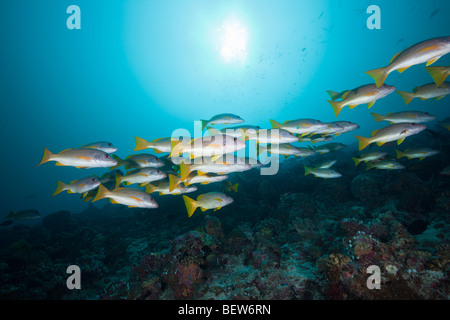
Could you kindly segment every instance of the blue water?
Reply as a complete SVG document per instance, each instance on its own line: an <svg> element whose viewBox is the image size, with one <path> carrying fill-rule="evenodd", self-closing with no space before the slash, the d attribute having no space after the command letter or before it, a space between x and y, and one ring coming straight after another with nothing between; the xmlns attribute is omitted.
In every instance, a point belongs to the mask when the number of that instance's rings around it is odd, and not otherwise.
<svg viewBox="0 0 450 320"><path fill-rule="evenodd" d="M102 140L110 141L119 148L117 155L124 157L133 153L135 135L150 140L171 135L173 130L183 127L193 132L193 120L207 119L219 113L235 113L245 119L245 123L270 129L270 119L281 121L312 117L324 121L346 120L359 124L360 130L337 137L334 141L357 147L353 134L366 136L384 124L374 122L370 112L383 114L405 110L426 111L435 115L441 120L448 116L448 97L438 101L423 101L415 99L407 108L398 95L393 94L377 102L369 112L365 104L352 110L345 108L336 120L325 90L342 91L373 82L364 72L387 65L393 55L411 45L430 38L449 35L450 1L350 1L300 0L280 1L170 1L5 0L0 3L1 115L0 119L2 184L1 214L6 216L11 211L33 208L45 215L63 208L78 213L88 206L75 195L63 193L52 197L58 179L66 182L92 174L103 174L105 169L82 170L69 167L56 167L52 162L37 167L45 147L54 152ZM228 24L236 25L245 35L246 43L241 57L228 59L221 54L223 43L220 32ZM422 66L415 66L403 73L393 72L385 82L405 91L432 81ZM69 30L66 25L68 5L77 4L81 10L81 30ZM374 3L381 8L381 30L369 30L365 24L369 16L365 10ZM436 65L449 65L450 56L445 56Z"/></svg>

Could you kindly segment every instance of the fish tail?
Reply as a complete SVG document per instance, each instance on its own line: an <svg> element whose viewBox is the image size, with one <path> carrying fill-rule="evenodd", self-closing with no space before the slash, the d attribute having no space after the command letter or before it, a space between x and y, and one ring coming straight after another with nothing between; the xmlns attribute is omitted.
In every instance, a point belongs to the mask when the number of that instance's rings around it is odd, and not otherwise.
<svg viewBox="0 0 450 320"><path fill-rule="evenodd" d="M97 201L104 198L108 197L110 191L104 186L101 183L98 188L98 191L96 196L95 197L92 201L93 202Z"/></svg>
<svg viewBox="0 0 450 320"><path fill-rule="evenodd" d="M359 158L353 157L355 158L352 158L355 163L355 166L358 166L361 161Z"/></svg>
<svg viewBox="0 0 450 320"><path fill-rule="evenodd" d="M51 158L54 154L50 152L47 148L44 148L44 153L40 163L37 165L36 166L36 167L42 164L51 160Z"/></svg>
<svg viewBox="0 0 450 320"><path fill-rule="evenodd" d="M239 184L237 183L233 185L232 184L231 188L234 192L238 192L238 188Z"/></svg>
<svg viewBox="0 0 450 320"><path fill-rule="evenodd" d="M13 211L9 211L11 212L4 218L3 219L3 220L14 219L14 215Z"/></svg>
<svg viewBox="0 0 450 320"><path fill-rule="evenodd" d="M343 108L344 107L342 102L340 101L333 101L327 100L333 108L336 118L339 115Z"/></svg>
<svg viewBox="0 0 450 320"><path fill-rule="evenodd" d="M375 167L375 165L371 163L367 163L366 170L366 171L370 170Z"/></svg>
<svg viewBox="0 0 450 320"><path fill-rule="evenodd" d="M181 181L184 181L192 171L191 167L186 165L185 163L181 162L179 166L180 168L180 177Z"/></svg>
<svg viewBox="0 0 450 320"><path fill-rule="evenodd" d="M396 90L398 91L394 91L401 96L407 106L414 98L414 93L413 93L402 91Z"/></svg>
<svg viewBox="0 0 450 320"><path fill-rule="evenodd" d="M360 151L367 147L371 142L371 139L369 138L364 137L355 135L356 139L357 138L359 142L359 149Z"/></svg>
<svg viewBox="0 0 450 320"><path fill-rule="evenodd" d="M259 145L261 144L256 144L257 152L258 157L261 153L268 151L268 148L264 146Z"/></svg>
<svg viewBox="0 0 450 320"><path fill-rule="evenodd" d="M55 196L61 192L67 189L67 185L64 183L60 181L57 181L57 186L55 191L53 195L54 196Z"/></svg>
<svg viewBox="0 0 450 320"><path fill-rule="evenodd" d="M341 96L342 95L338 92L328 90L325 92L327 92L332 100L333 101L334 101L340 98Z"/></svg>
<svg viewBox="0 0 450 320"><path fill-rule="evenodd" d="M122 176L117 173L115 175L116 184L115 185L115 189L117 189L122 182Z"/></svg>
<svg viewBox="0 0 450 320"><path fill-rule="evenodd" d="M381 87L385 81L389 73L386 66L382 68L380 68L372 70L366 72L369 76L373 78L376 84L377 88Z"/></svg>
<svg viewBox="0 0 450 320"><path fill-rule="evenodd" d="M404 154L404 153L398 150L395 150L397 155L397 159L399 159L407 155Z"/></svg>
<svg viewBox="0 0 450 320"><path fill-rule="evenodd" d="M150 183L146 185L145 189L146 193L150 194L154 192L156 192L156 187Z"/></svg>
<svg viewBox="0 0 450 320"><path fill-rule="evenodd" d="M144 139L139 137L135 137L136 145L134 151L137 151L149 148L151 144L150 142Z"/></svg>
<svg viewBox="0 0 450 320"><path fill-rule="evenodd" d="M443 82L444 82L448 75L448 74L445 73L445 67L425 67L425 68L431 76L435 82L437 87L441 86Z"/></svg>
<svg viewBox="0 0 450 320"><path fill-rule="evenodd" d="M378 122L378 121L382 121L385 120L385 117L379 114L375 113L371 113L374 118L374 120Z"/></svg>
<svg viewBox="0 0 450 320"><path fill-rule="evenodd" d="M211 127L206 127L207 130L210 136L215 135L219 135L223 133L219 130L215 128Z"/></svg>
<svg viewBox="0 0 450 320"><path fill-rule="evenodd" d="M313 170L313 169L307 166L304 166L305 170L305 176L311 174L312 174Z"/></svg>
<svg viewBox="0 0 450 320"><path fill-rule="evenodd" d="M184 195L183 196L183 197L187 211L188 215L188 217L191 217L195 211L197 209L198 205L196 201Z"/></svg>
<svg viewBox="0 0 450 320"><path fill-rule="evenodd" d="M208 124L210 122L207 120L200 120L201 122L202 128L202 132Z"/></svg>
<svg viewBox="0 0 450 320"><path fill-rule="evenodd" d="M278 122L274 120L271 119L270 122L273 129L280 129L282 125Z"/></svg>
<svg viewBox="0 0 450 320"><path fill-rule="evenodd" d="M169 157L175 157L181 154L183 148L182 141L174 140L172 140L171 143L171 151L169 155Z"/></svg>
<svg viewBox="0 0 450 320"><path fill-rule="evenodd" d="M113 170L123 165L124 164L124 160L123 160L119 157L116 155L112 155L112 158L117 161L117 164L114 166L110 167L110 170Z"/></svg>
<svg viewBox="0 0 450 320"><path fill-rule="evenodd" d="M180 178L174 175L170 174L169 175L169 191L172 192L181 182Z"/></svg>

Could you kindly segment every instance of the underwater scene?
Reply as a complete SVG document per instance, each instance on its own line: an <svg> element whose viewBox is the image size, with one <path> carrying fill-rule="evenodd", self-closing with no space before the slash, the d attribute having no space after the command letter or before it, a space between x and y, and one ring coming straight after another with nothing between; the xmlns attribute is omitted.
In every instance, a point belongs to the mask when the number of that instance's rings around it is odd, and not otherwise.
<svg viewBox="0 0 450 320"><path fill-rule="evenodd" d="M95 0L5 0L0 3L1 71L2 200L0 204L0 300L448 300L450 293L450 19L450 2L445 0L356 0L175 0ZM261 305L251 313L271 312ZM178 314L194 314L187 306Z"/></svg>

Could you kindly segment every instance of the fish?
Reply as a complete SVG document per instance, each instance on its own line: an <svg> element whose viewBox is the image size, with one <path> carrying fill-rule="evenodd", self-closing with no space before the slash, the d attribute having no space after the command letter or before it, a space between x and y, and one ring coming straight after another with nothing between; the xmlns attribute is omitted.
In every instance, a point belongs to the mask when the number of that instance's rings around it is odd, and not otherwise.
<svg viewBox="0 0 450 320"><path fill-rule="evenodd" d="M428 67L425 67L426 71L430 74L434 81L437 87L441 86L449 75L450 75L450 66L447 67L443 66L432 66Z"/></svg>
<svg viewBox="0 0 450 320"><path fill-rule="evenodd" d="M97 194L92 201L93 202L106 198L110 199L111 203L116 204L120 204L125 205L129 207L148 208L158 208L158 205L154 199L147 193L143 191L138 189L126 188L116 188L112 191L108 190L105 186L99 185L99 189Z"/></svg>
<svg viewBox="0 0 450 320"><path fill-rule="evenodd" d="M313 150L318 153L321 154L332 152L342 149L346 147L346 145L341 143L328 143L314 148Z"/></svg>
<svg viewBox="0 0 450 320"><path fill-rule="evenodd" d="M233 198L229 197L223 193L217 192L210 192L205 194L199 195L196 200L195 200L183 195L183 197L187 211L189 217L191 217L197 208L200 207L203 212L207 210L213 209L216 211L227 205L233 203Z"/></svg>
<svg viewBox="0 0 450 320"><path fill-rule="evenodd" d="M369 170L373 168L379 169L390 170L394 170L403 169L406 167L394 160L382 160L372 163L367 163L366 170Z"/></svg>
<svg viewBox="0 0 450 320"><path fill-rule="evenodd" d="M313 163L313 168L316 169L328 169L332 167L337 161L338 160L323 160L321 161L320 161Z"/></svg>
<svg viewBox="0 0 450 320"><path fill-rule="evenodd" d="M200 163L191 163L193 164L180 163L180 175L181 181L185 181L185 180L191 172L196 171L202 173L212 173L225 174L235 172L241 172L249 170L253 167L243 159L239 157L232 155L227 155L216 159L213 162L213 159L208 157L203 157L202 162Z"/></svg>
<svg viewBox="0 0 450 320"><path fill-rule="evenodd" d="M401 112L390 113L384 116L376 113L371 113L375 121L388 121L392 124L397 123L420 123L434 121L437 117L426 112L414 111L405 111Z"/></svg>
<svg viewBox="0 0 450 320"><path fill-rule="evenodd" d="M312 174L317 177L322 178L327 178L325 179L332 178L338 178L342 176L343 175L336 171L331 169L327 169L313 168L306 166L304 166L305 170L305 176L311 174Z"/></svg>
<svg viewBox="0 0 450 320"><path fill-rule="evenodd" d="M211 136L214 135L226 135L243 140L248 140L248 135L255 135L261 128L258 126L246 125L242 125L240 126L232 127L228 127L221 130L212 127L208 127L206 128L208 132Z"/></svg>
<svg viewBox="0 0 450 320"><path fill-rule="evenodd" d="M44 163L51 161L56 161L56 166L73 166L79 168L88 168L111 167L117 165L117 161L111 157L108 153L100 150L87 148L78 148L67 149L59 153L55 154L51 152L46 148L44 148L44 154L40 163L36 167Z"/></svg>
<svg viewBox="0 0 450 320"><path fill-rule="evenodd" d="M325 142L333 140L335 138L332 136L328 136L314 135L310 137L306 136L302 137L299 137L298 142L311 142L312 144L321 142Z"/></svg>
<svg viewBox="0 0 450 320"><path fill-rule="evenodd" d="M118 188L121 183L125 184L126 186L137 183L140 188L146 185L151 182L163 179L167 177L167 174L161 171L156 168L146 167L147 168L138 169L131 171L127 172L125 176L117 174L116 177L116 183L115 187Z"/></svg>
<svg viewBox="0 0 450 320"><path fill-rule="evenodd" d="M395 150L397 154L397 159L399 159L403 157L407 157L409 159L418 158L421 160L425 159L427 157L435 155L441 153L437 150L434 150L430 148L412 148L414 149L410 149L403 151L403 152L399 150Z"/></svg>
<svg viewBox="0 0 450 320"><path fill-rule="evenodd" d="M150 194L156 192L160 195L176 195L193 192L197 190L197 186L185 186L181 185L181 181L179 177L169 174L169 178L167 182L167 180L163 180L153 183L147 184L145 191Z"/></svg>
<svg viewBox="0 0 450 320"><path fill-rule="evenodd" d="M224 154L230 153L244 149L246 147L246 143L242 141L235 137L219 134L220 135L207 136L200 138L194 139L187 143L185 143L182 141L172 142L172 149L169 157L176 157L181 154L188 153L191 159L201 157L218 157Z"/></svg>
<svg viewBox="0 0 450 320"><path fill-rule="evenodd" d="M142 138L136 136L135 138L136 144L134 151L138 151L146 149L153 149L155 153L170 153L171 151L171 145L172 141L177 141L177 139L172 139L171 137L159 138L152 141L148 141Z"/></svg>
<svg viewBox="0 0 450 320"><path fill-rule="evenodd" d="M12 220L6 220L0 223L1 228L2 227L5 227L10 225L14 223L14 221Z"/></svg>
<svg viewBox="0 0 450 320"><path fill-rule="evenodd" d="M101 142L97 142L84 145L79 148L90 148L100 150L109 154L117 152L118 148L115 146L110 142L104 141L99 141Z"/></svg>
<svg viewBox="0 0 450 320"><path fill-rule="evenodd" d="M382 158L388 154L386 152L378 151L373 151L375 152L371 152L361 155L361 157L359 158L354 157L352 158L355 163L355 166L358 166L360 162L365 162L374 161L379 159Z"/></svg>
<svg viewBox="0 0 450 320"><path fill-rule="evenodd" d="M449 124L441 123L440 124L440 125L449 131L450 131L450 122Z"/></svg>
<svg viewBox="0 0 450 320"><path fill-rule="evenodd" d="M299 138L290 132L286 130L282 129L259 129L256 134L247 134L247 140L253 140L257 143L270 144L280 144L297 142Z"/></svg>
<svg viewBox="0 0 450 320"><path fill-rule="evenodd" d="M240 116L233 114L229 113L225 113L223 114L219 114L212 117L211 119L207 120L200 120L202 125L202 132L208 125L227 124L236 124L244 122L244 121Z"/></svg>
<svg viewBox="0 0 450 320"><path fill-rule="evenodd" d="M327 129L317 133L328 135L332 135L337 136L344 133L352 131L357 130L360 128L357 124L347 121L337 121L333 122L327 123L328 127Z"/></svg>
<svg viewBox="0 0 450 320"><path fill-rule="evenodd" d="M224 181L224 191L231 192L231 191L238 192L239 183L232 184L232 183L228 181Z"/></svg>
<svg viewBox="0 0 450 320"><path fill-rule="evenodd" d="M377 143L378 147L388 142L395 141L400 145L406 137L419 133L427 128L425 125L414 123L396 123L383 128L376 130L372 132L372 136L368 138L355 135L359 142L359 150L362 150L370 144L373 143Z"/></svg>
<svg viewBox="0 0 450 320"><path fill-rule="evenodd" d="M327 124L320 121L321 120L309 119L298 119L296 120L291 120L280 123L274 120L270 120L271 125L273 129L282 129L294 134L297 134L302 136L316 132L328 128Z"/></svg>
<svg viewBox="0 0 450 320"><path fill-rule="evenodd" d="M96 177L94 176L90 176L85 178L75 180L67 184L60 181L57 181L57 187L53 195L54 196L55 196L60 193L67 190L67 193L79 193L81 194L89 192L91 190L96 189L100 184L100 180Z"/></svg>
<svg viewBox="0 0 450 320"><path fill-rule="evenodd" d="M404 101L407 106L414 98L420 98L421 100L434 99L439 100L450 94L450 82L445 82L438 87L434 82L425 85L414 88L413 92L409 92L401 91L397 90L396 93L400 95Z"/></svg>
<svg viewBox="0 0 450 320"><path fill-rule="evenodd" d="M12 211L10 211L10 212L3 220L11 219L16 220L27 220L36 219L41 217L40 213L37 210L33 209L25 209L27 210L22 210L15 213Z"/></svg>
<svg viewBox="0 0 450 320"><path fill-rule="evenodd" d="M381 87L389 74L396 69L401 73L410 67L418 64L427 63L426 67L434 63L440 58L450 52L450 37L448 36L430 39L420 42L411 46L395 55L390 61L388 66L372 70L366 72L369 76L373 78L377 87Z"/></svg>
<svg viewBox="0 0 450 320"><path fill-rule="evenodd" d="M116 165L111 167L111 169L115 169L123 165L124 165L126 170L133 169L144 168L148 167L157 168L164 166L164 162L160 160L157 156L150 154L142 153L143 154L138 154L127 156L124 160L114 154L113 157L117 162Z"/></svg>
<svg viewBox="0 0 450 320"><path fill-rule="evenodd" d="M336 118L345 106L349 106L350 109L352 109L359 105L368 103L368 108L371 108L377 100L381 99L387 96L397 89L393 86L384 84L378 88L375 84L367 84L356 88L352 90L349 90L342 94L341 99L343 100L339 101L327 100L333 108Z"/></svg>
<svg viewBox="0 0 450 320"><path fill-rule="evenodd" d="M316 152L313 150L307 148L299 147L289 144L276 144L274 145L270 144L266 146L258 146L258 155L264 152L269 152L267 153L273 154L284 155L286 159L290 156L301 157L306 157L314 155Z"/></svg>
<svg viewBox="0 0 450 320"><path fill-rule="evenodd" d="M118 169L114 169L114 170L104 173L99 179L101 183L103 185L110 182L116 182L116 175L123 176L123 172L122 171Z"/></svg>
<svg viewBox="0 0 450 320"><path fill-rule="evenodd" d="M223 181L229 178L228 177L227 175L208 174L208 173L199 172L195 171L197 172L193 172L190 174L188 176L184 181L184 185L187 186L194 184L206 184Z"/></svg>

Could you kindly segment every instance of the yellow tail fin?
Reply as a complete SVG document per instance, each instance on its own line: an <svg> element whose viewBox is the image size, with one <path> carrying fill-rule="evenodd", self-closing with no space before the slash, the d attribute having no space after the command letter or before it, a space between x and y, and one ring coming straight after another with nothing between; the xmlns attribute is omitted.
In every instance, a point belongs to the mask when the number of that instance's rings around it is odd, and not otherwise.
<svg viewBox="0 0 450 320"><path fill-rule="evenodd" d="M369 76L373 78L376 84L377 88L381 87L385 81L389 73L386 71L386 67L382 67L384 68L380 68L372 70L366 72Z"/></svg>
<svg viewBox="0 0 450 320"><path fill-rule="evenodd" d="M342 94L341 96L341 93L333 91L328 90L325 92L327 92L332 100L333 101L337 100L337 99L341 98Z"/></svg>
<svg viewBox="0 0 450 320"><path fill-rule="evenodd" d="M109 191L106 187L101 184L100 184L98 188L98 190L97 194L93 200L91 201L93 202L97 201L101 199L103 199L107 197L109 193Z"/></svg>
<svg viewBox="0 0 450 320"><path fill-rule="evenodd" d="M122 181L122 176L117 173L116 172L115 177L116 182L115 186L116 190L118 188Z"/></svg>
<svg viewBox="0 0 450 320"><path fill-rule="evenodd" d="M46 162L50 161L52 156L53 156L53 152L52 154L47 148L44 148L44 153L40 163L37 165L36 166L36 167Z"/></svg>
<svg viewBox="0 0 450 320"><path fill-rule="evenodd" d="M181 183L181 179L175 175L169 174L169 192L171 192Z"/></svg>
<svg viewBox="0 0 450 320"><path fill-rule="evenodd" d="M327 100L333 108L336 118L339 115L343 108L343 103L340 101L333 101Z"/></svg>
<svg viewBox="0 0 450 320"><path fill-rule="evenodd" d="M429 73L435 82L436 86L438 87L442 85L442 84L448 76L448 75L450 75L445 72L447 68L445 67L425 67L425 68Z"/></svg>
<svg viewBox="0 0 450 320"><path fill-rule="evenodd" d="M361 160L358 158L352 158L355 163L355 166L358 166L359 164L362 160Z"/></svg>
<svg viewBox="0 0 450 320"><path fill-rule="evenodd" d="M394 91L401 96L407 106L414 98L414 93L411 93L403 91L398 91Z"/></svg>
<svg viewBox="0 0 450 320"><path fill-rule="evenodd" d="M150 147L151 143L148 141L139 137L135 137L136 145L134 151L140 151L138 150L148 149Z"/></svg>
<svg viewBox="0 0 450 320"><path fill-rule="evenodd" d="M65 190L66 190L67 185L64 183L60 181L57 181L57 187L53 195L54 196L55 196L61 192Z"/></svg>
<svg viewBox="0 0 450 320"><path fill-rule="evenodd" d="M232 184L231 188L234 192L238 192L238 188L239 184L237 183L233 185Z"/></svg>
<svg viewBox="0 0 450 320"><path fill-rule="evenodd" d="M399 159L407 155L404 154L404 153L398 150L395 150L397 155L397 159Z"/></svg>
<svg viewBox="0 0 450 320"><path fill-rule="evenodd" d="M184 181L192 171L191 167L186 165L185 163L181 162L179 166L180 170L180 177L181 181Z"/></svg>
<svg viewBox="0 0 450 320"><path fill-rule="evenodd" d="M176 157L182 154L183 152L183 146L182 141L174 140L172 140L171 143L171 151L169 155L169 157Z"/></svg>
<svg viewBox="0 0 450 320"><path fill-rule="evenodd" d="M312 174L313 170L313 169L307 166L304 166L305 170L305 176L311 174Z"/></svg>
<svg viewBox="0 0 450 320"><path fill-rule="evenodd" d="M184 195L183 196L183 197L187 211L188 215L188 217L191 217L195 211L197 209L198 205L196 201Z"/></svg>
<svg viewBox="0 0 450 320"><path fill-rule="evenodd" d="M371 142L371 138L368 138L355 135L356 139L357 138L359 142L359 149L360 151L367 147Z"/></svg>
<svg viewBox="0 0 450 320"><path fill-rule="evenodd" d="M158 189L155 186L150 183L146 185L145 189L146 193L150 194L157 191L156 189Z"/></svg>
<svg viewBox="0 0 450 320"><path fill-rule="evenodd" d="M280 124L280 123L276 121L271 119L270 122L273 129L281 129L282 124Z"/></svg>
<svg viewBox="0 0 450 320"><path fill-rule="evenodd" d="M375 113L371 113L374 118L374 120L378 122L378 121L382 121L385 120L385 117L379 114Z"/></svg>

